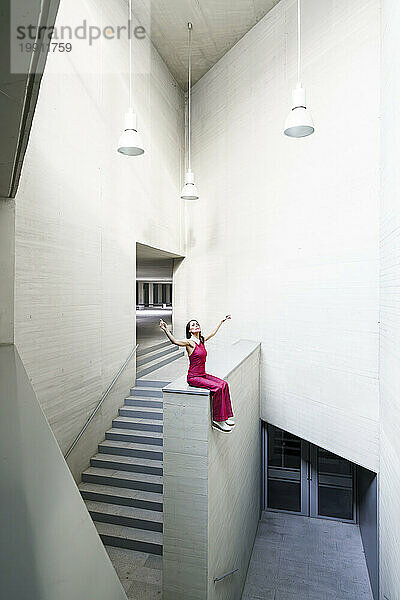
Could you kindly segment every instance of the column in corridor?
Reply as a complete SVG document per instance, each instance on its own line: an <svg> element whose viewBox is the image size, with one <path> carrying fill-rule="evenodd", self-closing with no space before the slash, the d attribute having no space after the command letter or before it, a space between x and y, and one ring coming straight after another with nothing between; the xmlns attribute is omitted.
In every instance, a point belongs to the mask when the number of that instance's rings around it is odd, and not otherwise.
<svg viewBox="0 0 400 600"><path fill-rule="evenodd" d="M142 305L143 305L144 301L144 286L143 282L139 281L138 284L138 295L137 304Z"/></svg>

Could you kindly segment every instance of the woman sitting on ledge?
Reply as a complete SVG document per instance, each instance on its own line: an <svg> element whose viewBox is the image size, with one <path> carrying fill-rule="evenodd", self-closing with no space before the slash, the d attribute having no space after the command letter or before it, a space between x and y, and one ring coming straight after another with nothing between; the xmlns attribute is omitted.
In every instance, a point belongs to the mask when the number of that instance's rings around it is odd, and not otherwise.
<svg viewBox="0 0 400 600"><path fill-rule="evenodd" d="M189 358L189 368L187 378L188 384L195 387L200 387L209 389L212 393L213 414L212 419L212 426L223 432L227 433L231 432L235 423L233 419L233 413L231 405L229 387L227 382L217 377L206 373L205 368L207 353L204 343L216 334L224 321L232 317L228 314L207 337L204 338L201 333L201 329L197 320L190 320L186 326L186 340L176 340L168 329L167 324L162 320L160 320L160 327L166 334L172 343L176 345L185 347Z"/></svg>

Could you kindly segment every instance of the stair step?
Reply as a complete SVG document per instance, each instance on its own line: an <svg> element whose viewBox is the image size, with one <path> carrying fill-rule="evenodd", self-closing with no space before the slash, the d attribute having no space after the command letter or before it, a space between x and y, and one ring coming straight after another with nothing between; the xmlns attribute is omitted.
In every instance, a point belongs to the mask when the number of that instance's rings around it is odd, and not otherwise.
<svg viewBox="0 0 400 600"><path fill-rule="evenodd" d="M139 345L137 353L137 356L143 356L158 349L169 346L172 343L168 340L165 340L165 341L158 343L154 345L143 348L139 343Z"/></svg>
<svg viewBox="0 0 400 600"><path fill-rule="evenodd" d="M149 432L137 430L128 430L130 429L122 430L119 428L112 428L107 431L105 435L107 439L111 440L116 440L132 442L146 444L162 446L163 442L162 433L158 432Z"/></svg>
<svg viewBox="0 0 400 600"><path fill-rule="evenodd" d="M163 508L163 498L162 494L154 492L150 492L128 488L122 488L101 484L97 484L90 482L81 482L78 487L82 497L86 500L92 500L105 503L127 506L162 512Z"/></svg>
<svg viewBox="0 0 400 600"><path fill-rule="evenodd" d="M90 466L105 469L110 469L122 471L128 471L138 473L145 473L162 476L163 474L163 464L161 460L155 460L110 454L99 453L90 459Z"/></svg>
<svg viewBox="0 0 400 600"><path fill-rule="evenodd" d="M136 364L139 366L149 363L155 360L159 360L161 358L177 351L178 347L171 344L170 346L147 353L143 356L138 356Z"/></svg>
<svg viewBox="0 0 400 600"><path fill-rule="evenodd" d="M126 398L125 399L125 406L132 406L146 408L155 408L162 409L163 406L162 399L159 398L155 400L155 399L143 397L131 396Z"/></svg>
<svg viewBox="0 0 400 600"><path fill-rule="evenodd" d="M158 532L146 530L140 530L113 524L95 522L96 528L104 544L118 547L127 548L138 551L143 552L162 555L162 534Z"/></svg>
<svg viewBox="0 0 400 600"><path fill-rule="evenodd" d="M130 390L130 397L134 397L138 396L141 397L162 398L163 396L162 389L158 387L141 387L138 381L136 386Z"/></svg>
<svg viewBox="0 0 400 600"><path fill-rule="evenodd" d="M156 408L149 407L144 410L136 407L125 406L119 409L119 415L133 418L142 419L154 419L162 422L163 418L163 412Z"/></svg>
<svg viewBox="0 0 400 600"><path fill-rule="evenodd" d="M157 360L150 363L145 367L138 370L136 374L137 379L137 383L139 383L140 378L159 369L164 366L184 356L184 351L177 351L166 358L162 360Z"/></svg>
<svg viewBox="0 0 400 600"><path fill-rule="evenodd" d="M127 527L132 527L138 529L145 529L160 532L163 530L163 516L162 512L149 510L128 506L107 503L90 500L85 500L86 506L93 520L93 521L111 523Z"/></svg>
<svg viewBox="0 0 400 600"><path fill-rule="evenodd" d="M147 445L131 442L116 440L108 440L106 439L98 445L98 452L101 454L106 454L148 459L158 461L162 461L163 457L162 447L157 445L145 444Z"/></svg>
<svg viewBox="0 0 400 600"><path fill-rule="evenodd" d="M162 494L163 489L162 480L162 476L144 473L139 473L120 470L113 470L94 467L90 467L82 473L82 481L101 484L118 487L124 487L138 490L154 492Z"/></svg>
<svg viewBox="0 0 400 600"><path fill-rule="evenodd" d="M112 421L113 428L145 431L152 432L158 432L162 433L163 429L163 425L159 420L142 418L138 418L122 416L119 416Z"/></svg>
<svg viewBox="0 0 400 600"><path fill-rule="evenodd" d="M167 381L163 381L146 379L142 378L140 381L140 386L143 387L149 387L162 388L166 386L172 382Z"/></svg>

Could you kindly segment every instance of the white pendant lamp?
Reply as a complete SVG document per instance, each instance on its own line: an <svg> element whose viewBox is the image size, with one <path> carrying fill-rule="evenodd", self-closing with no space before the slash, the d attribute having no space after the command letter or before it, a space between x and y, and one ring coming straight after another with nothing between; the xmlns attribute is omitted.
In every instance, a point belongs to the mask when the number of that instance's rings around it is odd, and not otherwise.
<svg viewBox="0 0 400 600"><path fill-rule="evenodd" d="M138 133L137 126L137 118L135 112L133 111L132 94L132 0L129 0L129 20L128 27L130 28L129 33L129 108L125 115L125 123L124 130L119 139L118 146L118 152L128 156L135 156L143 154L144 152L142 136Z"/></svg>
<svg viewBox="0 0 400 600"><path fill-rule="evenodd" d="M185 200L197 200L199 196L195 183L194 174L191 169L191 65L192 43L192 23L188 22L189 49L188 72L188 100L187 133L187 144L188 148L187 155L187 168L185 176L185 182L181 194L181 198Z"/></svg>
<svg viewBox="0 0 400 600"><path fill-rule="evenodd" d="M300 81L301 65L301 0L297 0L297 30L298 52L297 77L297 85L292 94L292 109L287 118L285 124L284 134L289 137L298 138L309 136L314 132L314 123L310 112L306 106L306 92Z"/></svg>

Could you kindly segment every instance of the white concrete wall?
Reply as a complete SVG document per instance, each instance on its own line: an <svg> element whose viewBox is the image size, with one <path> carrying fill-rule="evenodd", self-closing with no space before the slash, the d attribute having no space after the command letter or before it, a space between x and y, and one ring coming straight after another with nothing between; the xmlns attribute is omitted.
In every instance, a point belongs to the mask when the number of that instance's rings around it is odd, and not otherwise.
<svg viewBox="0 0 400 600"><path fill-rule="evenodd" d="M209 545L208 558L208 600L237 600L241 599L257 529L260 513L261 453L261 438L259 413L260 351L259 347L236 369L228 377L236 423L234 430L231 434L232 438L214 432L209 436L208 459L209 463L208 484L208 541ZM214 583L214 579L238 568L238 571L220 581Z"/></svg>
<svg viewBox="0 0 400 600"><path fill-rule="evenodd" d="M0 496L0 557L1 598L53 600L82 600L86 599L109 600L128 600L126 595L96 529L62 456L59 447L39 405L15 347L11 345L0 347L0 474L3 490Z"/></svg>
<svg viewBox="0 0 400 600"><path fill-rule="evenodd" d="M241 340L224 355L214 356L209 365L211 371L229 382L233 408L237 424L230 434L220 433L211 427L210 397L208 390L189 387L184 376L164 388L163 398L164 414L163 480L164 484L163 508L164 512L163 547L163 600L240 600L255 537L260 513L261 456L259 406L259 343ZM218 582L213 580L234 569L238 571Z"/></svg>
<svg viewBox="0 0 400 600"><path fill-rule="evenodd" d="M14 339L14 274L15 252L15 204L14 200L0 198L0 344L8 344L13 343Z"/></svg>
<svg viewBox="0 0 400 600"><path fill-rule="evenodd" d="M188 318L198 318L207 332L224 313L231 312L233 318L212 343L216 349L237 338L245 337L262 340L262 418L362 465L377 470L379 461L378 350L378 312L379 268L378 243L379 130L379 0L331 0L303 1L303 78L317 130L309 139L292 140L282 134L296 79L296 10L294 0L283 0L195 85L193 97L193 165L200 193L199 203L186 204L186 259L176 273L176 332L183 331ZM178 294L187 288L194 293Z"/></svg>
<svg viewBox="0 0 400 600"><path fill-rule="evenodd" d="M399 108L400 84L400 67L399 46L400 24L400 6L397 0L383 0L383 10L382 29L383 34L382 53L382 191L381 214L381 305L380 368L381 436L380 509L380 563L381 599L400 600L400 436L400 314L399 310L400 294L400 206L399 201L400 187L398 158L400 154Z"/></svg>
<svg viewBox="0 0 400 600"><path fill-rule="evenodd" d="M15 337L17 346L38 397L62 450L66 449L130 352L135 343L135 243L140 242L179 254L181 246L181 201L179 197L183 123L183 102L181 93L157 52L150 48L149 72L138 75L134 81L134 102L146 150L145 156L129 158L118 154L116 148L128 102L128 44L126 38L118 43L102 41L89 52L87 45L74 44L69 55L50 54L42 84L16 202L16 294ZM87 458L96 451L96 443L104 434L134 379L133 361L106 403L104 409L71 456L70 465L74 474L79 476ZM103 25L112 21L125 25L127 5L123 0L86 0L77 4L62 0L56 25L82 22L85 18L89 24Z"/></svg>

